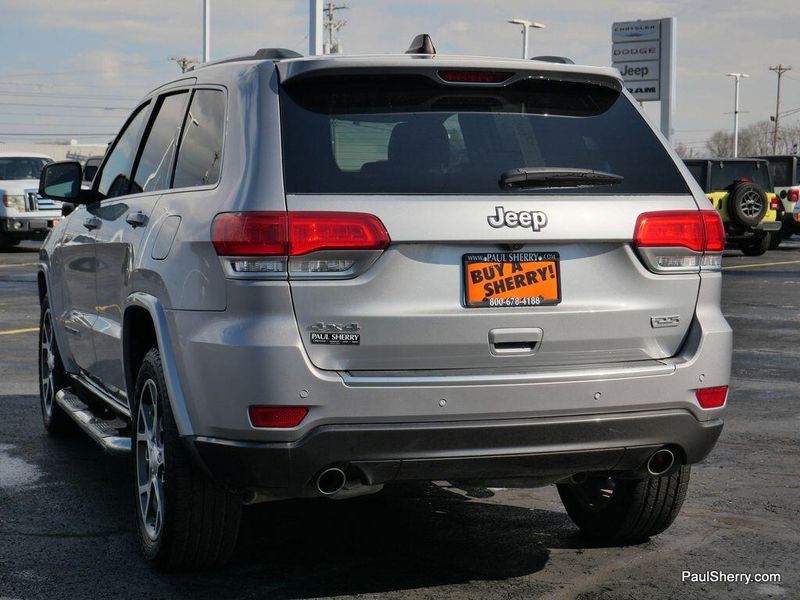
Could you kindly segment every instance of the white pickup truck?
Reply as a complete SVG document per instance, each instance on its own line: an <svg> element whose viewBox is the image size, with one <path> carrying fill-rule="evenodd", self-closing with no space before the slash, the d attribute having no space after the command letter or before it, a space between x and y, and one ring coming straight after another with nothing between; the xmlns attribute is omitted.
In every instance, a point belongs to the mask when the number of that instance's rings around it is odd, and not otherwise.
<svg viewBox="0 0 800 600"><path fill-rule="evenodd" d="M27 152L2 152L0 156L0 236L0 248L17 245L22 239L43 239L47 234L62 218L60 202L40 197L38 193L39 176L44 165L53 162L52 158L43 154Z"/></svg>

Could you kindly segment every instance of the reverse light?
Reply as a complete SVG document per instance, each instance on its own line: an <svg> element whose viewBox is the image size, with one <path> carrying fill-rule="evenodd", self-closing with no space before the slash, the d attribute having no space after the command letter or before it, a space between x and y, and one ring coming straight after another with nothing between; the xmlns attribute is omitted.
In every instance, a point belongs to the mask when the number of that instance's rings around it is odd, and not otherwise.
<svg viewBox="0 0 800 600"><path fill-rule="evenodd" d="M255 427L278 428L290 428L295 427L301 423L309 411L307 407L297 406L250 406L248 410L251 423Z"/></svg>
<svg viewBox="0 0 800 600"><path fill-rule="evenodd" d="M695 392L696 397L701 408L707 409L718 408L724 406L727 396L728 390L728 386L720 386L716 387L713 387L698 389Z"/></svg>

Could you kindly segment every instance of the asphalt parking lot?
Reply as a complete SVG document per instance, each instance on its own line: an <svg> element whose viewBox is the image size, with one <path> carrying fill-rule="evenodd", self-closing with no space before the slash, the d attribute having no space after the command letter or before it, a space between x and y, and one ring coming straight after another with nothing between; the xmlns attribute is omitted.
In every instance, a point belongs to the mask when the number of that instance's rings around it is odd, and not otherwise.
<svg viewBox="0 0 800 600"><path fill-rule="evenodd" d="M38 311L35 278L36 248L32 245L0 255L0 600L22 598L310 598L361 594L394 598L800 598L800 483L800 242L791 242L759 258L747 258L732 252L725 259L723 309L735 331L734 372L725 429L713 454L693 470L688 499L673 528L646 543L625 547L598 547L581 538L562 508L554 488L496 490L445 484L404 486L379 497L340 502L321 500L267 504L247 509L233 564L220 572L195 575L163 575L150 570L141 559L135 542L127 461L105 455L85 436L59 442L46 437L40 421L36 358ZM781 583L694 583L681 581L683 570L698 574L713 571L747 574L779 573Z"/></svg>

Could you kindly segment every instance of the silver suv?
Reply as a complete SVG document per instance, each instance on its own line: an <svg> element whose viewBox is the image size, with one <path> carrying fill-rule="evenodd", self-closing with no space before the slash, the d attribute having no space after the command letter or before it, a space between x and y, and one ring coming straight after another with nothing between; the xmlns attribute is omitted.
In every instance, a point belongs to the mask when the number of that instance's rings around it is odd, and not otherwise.
<svg viewBox="0 0 800 600"><path fill-rule="evenodd" d="M616 70L545 62L422 54L305 58L274 49L201 67L152 91L139 104L108 151L90 190L81 190L81 164L61 161L45 168L40 193L63 201L68 216L43 245L40 262L42 411L47 432L61 434L77 424L111 453L132 453L137 529L146 558L164 568L198 568L223 563L234 548L242 505L276 499L318 496L342 498L377 492L387 483L406 480L504 481L504 485L557 485L568 513L587 536L623 543L658 534L671 524L685 499L691 464L705 459L720 434L730 372L731 331L720 310L722 224L691 176L631 99Z"/></svg>

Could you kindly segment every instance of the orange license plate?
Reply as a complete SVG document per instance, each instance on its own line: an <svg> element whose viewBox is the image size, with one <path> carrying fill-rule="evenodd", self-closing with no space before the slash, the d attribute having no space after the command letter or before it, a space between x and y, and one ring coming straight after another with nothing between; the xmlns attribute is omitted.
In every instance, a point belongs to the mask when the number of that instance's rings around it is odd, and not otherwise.
<svg viewBox="0 0 800 600"><path fill-rule="evenodd" d="M463 264L465 287L465 307L529 307L553 305L561 302L559 254L555 252L510 252L508 253L483 253L467 254L463 256Z"/></svg>

